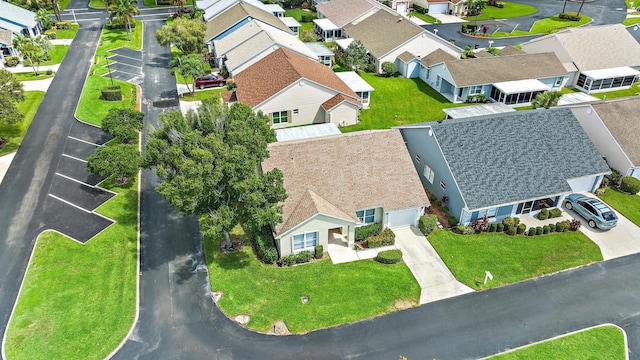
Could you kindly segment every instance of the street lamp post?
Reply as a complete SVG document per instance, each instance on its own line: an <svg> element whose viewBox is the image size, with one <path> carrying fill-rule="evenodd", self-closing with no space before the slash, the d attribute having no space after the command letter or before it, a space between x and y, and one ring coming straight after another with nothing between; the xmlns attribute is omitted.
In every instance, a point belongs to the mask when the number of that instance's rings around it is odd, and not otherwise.
<svg viewBox="0 0 640 360"><path fill-rule="evenodd" d="M107 56L105 55L104 57L108 68L110 80L111 80L111 86L113 87L114 85L111 71Z"/></svg>

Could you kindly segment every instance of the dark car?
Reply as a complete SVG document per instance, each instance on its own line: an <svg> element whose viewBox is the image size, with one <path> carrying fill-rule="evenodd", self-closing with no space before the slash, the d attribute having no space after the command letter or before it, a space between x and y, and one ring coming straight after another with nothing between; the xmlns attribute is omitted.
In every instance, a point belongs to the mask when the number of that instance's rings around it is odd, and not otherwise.
<svg viewBox="0 0 640 360"><path fill-rule="evenodd" d="M207 87L223 87L226 83L226 79L218 75L211 74L200 77L196 77L195 82L196 87L203 89Z"/></svg>
<svg viewBox="0 0 640 360"><path fill-rule="evenodd" d="M565 207L570 210L572 209L587 220L588 224L591 228L610 229L616 226L618 219L614 211L607 205L598 199L589 197L579 194L572 194L567 196L565 204Z"/></svg>

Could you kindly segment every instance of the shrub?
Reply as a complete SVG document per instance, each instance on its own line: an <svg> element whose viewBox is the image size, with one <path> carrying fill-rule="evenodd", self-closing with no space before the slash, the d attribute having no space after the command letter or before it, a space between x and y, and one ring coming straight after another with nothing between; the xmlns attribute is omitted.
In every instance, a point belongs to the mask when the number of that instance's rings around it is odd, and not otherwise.
<svg viewBox="0 0 640 360"><path fill-rule="evenodd" d="M377 254L376 261L377 261L384 264L395 264L401 261L402 259L402 251L397 249L392 249L394 250L390 250L382 251Z"/></svg>
<svg viewBox="0 0 640 360"><path fill-rule="evenodd" d="M581 16L576 14L577 13L570 13L564 12L566 13L560 13L559 16L560 19L564 19L574 21L579 21L581 20Z"/></svg>
<svg viewBox="0 0 640 360"><path fill-rule="evenodd" d="M261 231L258 231L255 235L253 243L256 252L258 256L263 262L268 263L275 263L278 259L278 254L276 246L273 238L270 231L266 228Z"/></svg>
<svg viewBox="0 0 640 360"><path fill-rule="evenodd" d="M474 228L470 226L458 225L455 228L458 233L465 235L471 235L476 233L474 232L476 232Z"/></svg>
<svg viewBox="0 0 640 360"><path fill-rule="evenodd" d="M324 253L323 249L323 245L318 245L314 247L314 258L316 259L320 259L322 258Z"/></svg>
<svg viewBox="0 0 640 360"><path fill-rule="evenodd" d="M508 226L506 232L507 234L512 236L516 235L517 231L517 227L513 225L509 225L511 226Z"/></svg>
<svg viewBox="0 0 640 360"><path fill-rule="evenodd" d="M442 208L442 212L443 211L448 213L449 212L449 208L447 206L443 206Z"/></svg>
<svg viewBox="0 0 640 360"><path fill-rule="evenodd" d="M553 209L549 210L549 218L553 218L560 217L562 214L562 210L558 208L551 208Z"/></svg>
<svg viewBox="0 0 640 360"><path fill-rule="evenodd" d="M13 67L19 64L19 58L17 57L12 56L8 56L6 57L5 58L5 65L8 67Z"/></svg>
<svg viewBox="0 0 640 360"><path fill-rule="evenodd" d="M435 229L437 225L438 220L436 215L424 215L419 218L418 226L423 235L427 236L431 234Z"/></svg>
<svg viewBox="0 0 640 360"><path fill-rule="evenodd" d="M310 261L313 257L313 255L310 251L306 250L304 250L300 252L295 256L295 262L298 263L306 263Z"/></svg>
<svg viewBox="0 0 640 360"><path fill-rule="evenodd" d="M288 255L290 256L285 256L281 258L278 262L278 264L282 267L288 267L294 265L296 262L296 255Z"/></svg>
<svg viewBox="0 0 640 360"><path fill-rule="evenodd" d="M536 235L542 235L543 233L543 227L541 226L537 226L536 229Z"/></svg>
<svg viewBox="0 0 640 360"><path fill-rule="evenodd" d="M517 234L524 234L524 233L526 230L526 225L524 224L519 224L517 227L517 231L516 229Z"/></svg>
<svg viewBox="0 0 640 360"><path fill-rule="evenodd" d="M60 21L62 22L56 22L56 28L58 29L67 30L71 29L72 25L70 22L66 22Z"/></svg>
<svg viewBox="0 0 640 360"><path fill-rule="evenodd" d="M530 227L528 231L528 236L535 236L536 234L536 228L532 227Z"/></svg>
<svg viewBox="0 0 640 360"><path fill-rule="evenodd" d="M430 193L429 198L428 196L430 202L434 202L438 199L437 198L435 195L431 194Z"/></svg>
<svg viewBox="0 0 640 360"><path fill-rule="evenodd" d="M122 91L120 86L118 85L114 85L116 86L110 86L104 87L101 89L102 99L106 101L121 101L122 99Z"/></svg>
<svg viewBox="0 0 640 360"><path fill-rule="evenodd" d="M504 224L502 223L498 223L497 226L496 230L498 231L496 232L503 232L504 230Z"/></svg>
<svg viewBox="0 0 640 360"><path fill-rule="evenodd" d="M502 224L506 227L507 227L514 224L514 218L510 217L506 217L502 219Z"/></svg>
<svg viewBox="0 0 640 360"><path fill-rule="evenodd" d="M306 29L301 32L300 39L304 42L312 42L317 41L319 40L319 36L311 29Z"/></svg>
<svg viewBox="0 0 640 360"><path fill-rule="evenodd" d="M301 17L301 21L302 23L306 23L313 22L313 16L310 14L302 14Z"/></svg>
<svg viewBox="0 0 640 360"><path fill-rule="evenodd" d="M375 73L377 69L375 64L368 64L364 66L364 71L370 73Z"/></svg>
<svg viewBox="0 0 640 360"><path fill-rule="evenodd" d="M53 74L53 70L51 69L47 69L46 71L46 75L51 75Z"/></svg>
<svg viewBox="0 0 640 360"><path fill-rule="evenodd" d="M493 224L490 224L489 232L496 232L497 226L497 224L495 223L491 223Z"/></svg>
<svg viewBox="0 0 640 360"><path fill-rule="evenodd" d="M46 30L44 33L45 36L49 39L55 39L57 38L57 34L56 30L50 29L52 30Z"/></svg>
<svg viewBox="0 0 640 360"><path fill-rule="evenodd" d="M453 216L449 216L448 220L447 220L449 225L452 227L458 224L458 220L454 217Z"/></svg>
<svg viewBox="0 0 640 360"><path fill-rule="evenodd" d="M117 139L123 143L130 143L138 137L138 131L142 130L143 126L143 122L145 114L141 112L131 109L118 109L114 108L109 110L108 113L102 121L102 125L101 127L103 131Z"/></svg>
<svg viewBox="0 0 640 360"><path fill-rule="evenodd" d="M420 6L416 4L413 4L412 6L414 10L415 11L421 14L425 14L428 13L428 9Z"/></svg>
<svg viewBox="0 0 640 360"><path fill-rule="evenodd" d="M382 229L382 224L378 223L373 223L375 224L371 224L358 227L355 228L355 241L363 241L370 237L375 236L381 233Z"/></svg>
<svg viewBox="0 0 640 360"><path fill-rule="evenodd" d="M395 244L395 235L391 229L387 228L381 232L377 235L367 238L367 245L369 248L373 248L391 245Z"/></svg>
<svg viewBox="0 0 640 360"><path fill-rule="evenodd" d="M549 216L549 211L545 208L544 208L540 210L540 212L535 216L540 220L546 220Z"/></svg>
<svg viewBox="0 0 640 360"><path fill-rule="evenodd" d="M554 223L552 223L547 226L549 226L549 230L551 234L552 233L556 231L556 224Z"/></svg>
<svg viewBox="0 0 640 360"><path fill-rule="evenodd" d="M548 234L550 231L550 229L549 225L544 225L542 228L543 231L541 232L544 234Z"/></svg>
<svg viewBox="0 0 640 360"><path fill-rule="evenodd" d="M562 222L558 222L557 224L556 222L556 231L559 232L563 232L565 231L565 227L563 223Z"/></svg>
<svg viewBox="0 0 640 360"><path fill-rule="evenodd" d="M440 200L436 200L435 204L439 207L443 206L442 205L442 201Z"/></svg>
<svg viewBox="0 0 640 360"><path fill-rule="evenodd" d="M463 23L461 27L461 32L464 33L472 33L476 31L478 27L477 25L470 23Z"/></svg>
<svg viewBox="0 0 640 360"><path fill-rule="evenodd" d="M579 219L574 219L570 221L569 229L572 231L577 231L582 225L582 224Z"/></svg>
<svg viewBox="0 0 640 360"><path fill-rule="evenodd" d="M640 179L630 176L625 176L621 178L620 189L624 192L632 194L636 194L636 193L640 192Z"/></svg>
<svg viewBox="0 0 640 360"><path fill-rule="evenodd" d="M388 77L392 76L397 70L396 65L392 62L387 61L382 63L381 68L382 70L385 74Z"/></svg>
<svg viewBox="0 0 640 360"><path fill-rule="evenodd" d="M513 223L516 227L517 226L520 224L520 218L518 217L513 217Z"/></svg>
<svg viewBox="0 0 640 360"><path fill-rule="evenodd" d="M108 23L104 25L105 29L112 30L125 30L127 26L126 24L122 23ZM130 24L130 28L133 30L136 26L135 22L131 22Z"/></svg>

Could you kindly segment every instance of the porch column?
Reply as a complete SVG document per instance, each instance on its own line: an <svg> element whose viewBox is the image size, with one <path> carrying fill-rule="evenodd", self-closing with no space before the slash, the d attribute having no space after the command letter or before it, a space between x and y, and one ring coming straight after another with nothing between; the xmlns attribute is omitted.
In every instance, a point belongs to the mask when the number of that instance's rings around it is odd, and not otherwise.
<svg viewBox="0 0 640 360"><path fill-rule="evenodd" d="M348 242L348 246L350 249L353 248L354 244L355 234L355 225L349 225L348 228L348 239L347 237Z"/></svg>

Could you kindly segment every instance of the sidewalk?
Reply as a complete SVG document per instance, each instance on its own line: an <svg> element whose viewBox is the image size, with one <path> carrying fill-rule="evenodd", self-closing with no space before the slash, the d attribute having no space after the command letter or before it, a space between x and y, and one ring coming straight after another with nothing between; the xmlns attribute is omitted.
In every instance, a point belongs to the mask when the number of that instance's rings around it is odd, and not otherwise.
<svg viewBox="0 0 640 360"><path fill-rule="evenodd" d="M1 183L13 159L16 153L15 152L10 154L0 157L0 183Z"/></svg>
<svg viewBox="0 0 640 360"><path fill-rule="evenodd" d="M23 66L22 63L21 63L14 67L5 67L6 70L12 73L33 72L33 68L29 66ZM55 72L57 72L59 67L60 67L60 64L56 64L54 65L45 66L41 66L37 69L39 73L44 73L48 70L50 69Z"/></svg>
<svg viewBox="0 0 640 360"><path fill-rule="evenodd" d="M23 84L24 90L25 91L40 91L47 92L47 91L53 80L53 77L41 80L36 80L24 81L20 82Z"/></svg>

